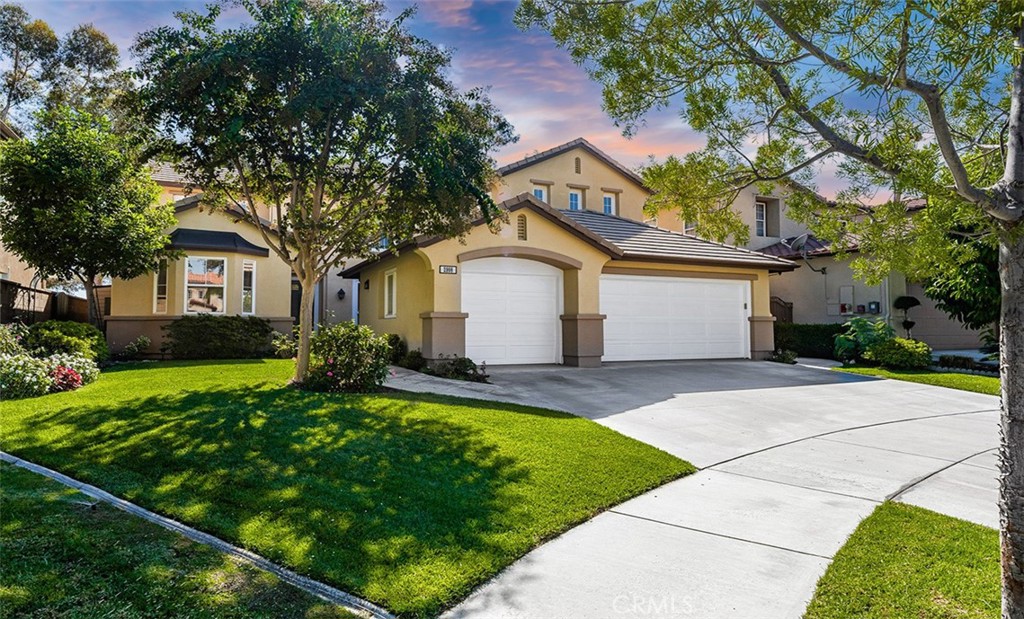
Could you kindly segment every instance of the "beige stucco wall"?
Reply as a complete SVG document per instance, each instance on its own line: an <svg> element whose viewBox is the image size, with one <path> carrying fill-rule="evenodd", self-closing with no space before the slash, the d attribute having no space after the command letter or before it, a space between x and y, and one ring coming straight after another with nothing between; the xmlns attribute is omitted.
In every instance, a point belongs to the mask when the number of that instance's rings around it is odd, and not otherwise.
<svg viewBox="0 0 1024 619"><path fill-rule="evenodd" d="M0 244L0 279L10 280L26 286L31 285L37 272L16 255Z"/></svg>
<svg viewBox="0 0 1024 619"><path fill-rule="evenodd" d="M439 274L438 268L443 265L458 267L472 252L557 262L563 257L574 266L564 268L564 327L569 330L580 328L571 321L592 321L600 315L600 275L610 269L635 270L638 275L655 271L700 277L717 277L749 280L751 285L752 317L763 319L760 323L752 321L752 345L756 351L770 351L773 345L770 323L768 272L761 269L616 260L532 209L524 208L511 213L509 222L495 232L484 226L475 227L462 242L451 240L402 252L399 257L384 260L363 269L360 282L359 307L360 322L381 333L397 333L405 339L412 350L430 348L432 343L424 341L424 317L433 312L440 316L429 320L459 321L464 319L461 303L461 267L455 275ZM383 317L384 273L392 269L397 272L397 315L393 318ZM518 241L516 231L516 219L520 214L527 218L528 240ZM600 337L600 328L585 327L583 339ZM591 342L577 342L574 337L570 345L579 345L580 350L592 350ZM436 352L455 352L463 355L464 351L440 349ZM539 252L539 256L526 257L529 251ZM566 358L574 356L573 351L565 350ZM363 288L368 280L370 289Z"/></svg>
<svg viewBox="0 0 1024 619"><path fill-rule="evenodd" d="M768 192L761 192L755 185L742 189L732 203L732 208L749 231L748 243L738 245L735 238L730 237L726 242L751 249L760 249L774 244L785 238L796 236L808 231L806 226L791 219L788 214L786 199L790 192L787 187L777 186ZM755 217L755 203L766 198L770 200L778 200L779 210L779 229L777 235L760 237L756 236ZM677 232L684 230L684 223L674 211L664 211L657 214L657 226ZM697 234L701 234L698 227Z"/></svg>
<svg viewBox="0 0 1024 619"><path fill-rule="evenodd" d="M643 206L650 193L623 174L592 155L581 146L511 173L504 177L494 196L498 202L523 193L532 193L534 188L541 186L549 190L547 202L556 209L569 209L569 185L584 185L590 188L582 191L584 203L583 208L594 211L603 212L603 197L606 193L617 197L619 216L639 221L644 221ZM575 174L575 157L581 158L581 174ZM530 180L550 181L553 185L538 185ZM605 192L602 188L615 190L620 193Z"/></svg>

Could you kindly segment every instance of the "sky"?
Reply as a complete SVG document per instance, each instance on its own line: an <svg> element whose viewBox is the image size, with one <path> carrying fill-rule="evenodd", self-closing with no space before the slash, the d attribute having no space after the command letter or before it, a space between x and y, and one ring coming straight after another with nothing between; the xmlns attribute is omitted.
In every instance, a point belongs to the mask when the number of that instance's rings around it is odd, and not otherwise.
<svg viewBox="0 0 1024 619"><path fill-rule="evenodd" d="M631 169L646 163L651 155L661 160L672 154L681 155L700 148L705 140L682 122L676 108L650 113L644 126L628 140L602 109L600 86L589 79L584 69L574 64L567 51L558 48L547 34L539 30L522 31L512 23L516 2L507 0L418 0L416 16L411 21L412 32L452 51L451 79L461 88L488 87L490 96L512 124L520 140L493 154L500 166L582 136ZM174 13L181 10L202 10L205 0L22 0L23 7L35 18L44 19L60 36L81 23L90 23L106 33L130 62L128 50L138 32L175 22ZM244 19L244 10L232 7L221 17L228 26ZM390 10L396 13L414 4L409 0L385 0ZM830 194L829 179L822 178L818 188Z"/></svg>

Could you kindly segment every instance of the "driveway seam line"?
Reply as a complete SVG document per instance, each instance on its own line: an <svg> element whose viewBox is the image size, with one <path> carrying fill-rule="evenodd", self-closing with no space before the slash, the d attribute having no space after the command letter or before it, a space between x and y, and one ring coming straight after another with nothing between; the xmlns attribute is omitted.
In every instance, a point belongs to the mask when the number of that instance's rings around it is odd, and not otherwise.
<svg viewBox="0 0 1024 619"><path fill-rule="evenodd" d="M715 532L688 526L663 521L638 515L617 511L610 508L607 512L622 516L646 521L662 525L699 533L732 540L799 554L827 560L831 561L833 557L785 547Z"/></svg>
<svg viewBox="0 0 1024 619"><path fill-rule="evenodd" d="M271 573L284 581L318 598L339 606L360 616L378 619L395 619L394 615L371 602L278 565L257 554L231 544L219 538L143 508L101 489L40 465L0 451L0 460L48 478L130 514L174 532L194 541L214 548L256 568Z"/></svg>
<svg viewBox="0 0 1024 619"><path fill-rule="evenodd" d="M1000 447L989 448L963 458L955 462L951 462L946 466L910 482L886 497L886 501L894 501L907 492L917 486L931 478L964 462L969 459L997 450Z"/></svg>
<svg viewBox="0 0 1024 619"><path fill-rule="evenodd" d="M893 420L833 430L777 444L736 456L699 468L699 470L713 469L715 467L778 448L814 439L850 431L895 424L930 419L978 414L992 412L997 412L997 408L980 410L949 413Z"/></svg>
<svg viewBox="0 0 1024 619"><path fill-rule="evenodd" d="M961 461L930 455L909 452L900 450L869 445L831 438L823 437L817 440L845 445L873 449L898 454L916 457L926 458L948 463L958 463Z"/></svg>
<svg viewBox="0 0 1024 619"><path fill-rule="evenodd" d="M714 472L732 475L768 483L772 483L805 490L817 492L853 499L866 501L875 504L880 504L884 501L867 497L818 488L810 487L788 482L759 477L752 475L732 471L716 469Z"/></svg>

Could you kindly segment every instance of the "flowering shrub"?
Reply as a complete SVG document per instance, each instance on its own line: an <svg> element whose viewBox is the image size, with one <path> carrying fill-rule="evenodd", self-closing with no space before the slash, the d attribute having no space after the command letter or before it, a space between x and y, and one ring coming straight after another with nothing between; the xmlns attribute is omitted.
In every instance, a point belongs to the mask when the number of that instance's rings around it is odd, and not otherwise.
<svg viewBox="0 0 1024 619"><path fill-rule="evenodd" d="M310 369L302 388L315 391L336 391L359 392L378 390L388 375L391 352L386 336L376 335L369 327L357 325L350 321L331 326L321 326L311 341L311 360Z"/></svg>
<svg viewBox="0 0 1024 619"><path fill-rule="evenodd" d="M82 386L82 376L72 368L60 365L50 371L49 376L53 382L49 391L53 392L72 391Z"/></svg>
<svg viewBox="0 0 1024 619"><path fill-rule="evenodd" d="M56 354L79 354L99 363L105 363L111 355L104 335L94 326L84 323L69 321L50 320L29 326L25 347L39 357Z"/></svg>
<svg viewBox="0 0 1024 619"><path fill-rule="evenodd" d="M34 358L26 354L18 355L0 355L0 399L5 400L19 399L44 395L49 392L53 384L53 380L50 375L51 368L47 361Z"/></svg>
<svg viewBox="0 0 1024 619"><path fill-rule="evenodd" d="M58 354L42 359L47 365L50 372L61 366L74 370L81 378L83 385L93 383L98 377L100 372L96 363L85 357L79 355L65 354Z"/></svg>
<svg viewBox="0 0 1024 619"><path fill-rule="evenodd" d="M6 325L0 325L0 355L8 355L10 356L27 353L24 345L25 337L27 333L27 328L19 323L13 323Z"/></svg>

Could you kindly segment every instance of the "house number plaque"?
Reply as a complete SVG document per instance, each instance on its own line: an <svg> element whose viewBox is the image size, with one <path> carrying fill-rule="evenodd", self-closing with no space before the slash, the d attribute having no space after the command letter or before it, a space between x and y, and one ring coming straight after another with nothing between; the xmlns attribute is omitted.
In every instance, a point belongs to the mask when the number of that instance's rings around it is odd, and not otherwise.
<svg viewBox="0 0 1024 619"><path fill-rule="evenodd" d="M457 266L453 265L439 265L439 274L457 274Z"/></svg>

